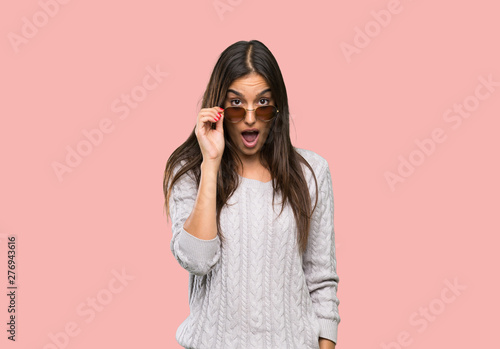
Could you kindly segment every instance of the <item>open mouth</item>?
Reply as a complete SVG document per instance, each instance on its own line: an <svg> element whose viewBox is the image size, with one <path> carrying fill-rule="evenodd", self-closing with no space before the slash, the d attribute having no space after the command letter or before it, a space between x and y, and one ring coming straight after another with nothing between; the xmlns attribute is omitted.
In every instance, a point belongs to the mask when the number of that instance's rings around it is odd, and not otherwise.
<svg viewBox="0 0 500 349"><path fill-rule="evenodd" d="M242 139L245 146L250 147L254 147L256 144L259 136L259 132L257 131L246 131L242 132Z"/></svg>

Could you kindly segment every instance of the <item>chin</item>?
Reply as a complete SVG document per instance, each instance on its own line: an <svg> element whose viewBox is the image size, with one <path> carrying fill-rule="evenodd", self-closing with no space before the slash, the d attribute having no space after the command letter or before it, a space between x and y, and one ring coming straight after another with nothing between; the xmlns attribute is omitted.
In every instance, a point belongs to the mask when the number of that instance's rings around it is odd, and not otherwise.
<svg viewBox="0 0 500 349"><path fill-rule="evenodd" d="M240 151L245 154L248 155L252 155L259 152L261 150L262 146L258 144L254 147L250 149L248 148L243 144L241 144L240 147Z"/></svg>

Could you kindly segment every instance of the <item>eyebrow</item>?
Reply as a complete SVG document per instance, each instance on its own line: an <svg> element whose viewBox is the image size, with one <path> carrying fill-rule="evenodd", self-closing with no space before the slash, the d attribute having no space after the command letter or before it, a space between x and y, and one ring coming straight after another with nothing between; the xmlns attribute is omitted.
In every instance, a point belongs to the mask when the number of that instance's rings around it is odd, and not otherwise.
<svg viewBox="0 0 500 349"><path fill-rule="evenodd" d="M243 97L243 94L237 91L232 89L228 89L227 91L228 93L231 92L240 97ZM262 95L266 93L271 91L271 89L269 88L267 89L266 89L257 94L257 97Z"/></svg>

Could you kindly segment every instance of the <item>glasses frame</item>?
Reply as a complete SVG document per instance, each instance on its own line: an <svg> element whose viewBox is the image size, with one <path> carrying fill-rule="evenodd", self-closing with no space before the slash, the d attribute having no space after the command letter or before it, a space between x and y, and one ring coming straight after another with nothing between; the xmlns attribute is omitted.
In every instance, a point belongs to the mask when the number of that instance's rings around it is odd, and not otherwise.
<svg viewBox="0 0 500 349"><path fill-rule="evenodd" d="M235 108L244 109L245 113L242 117L242 118L236 121L229 119L224 118L224 120L227 120L232 123L237 123L245 119L246 116L248 111L253 111L255 114L256 119L257 119L264 122L269 122L273 120L278 116L279 112L278 108L276 106L272 105L267 105L263 106L260 106L254 109L247 109L243 107L237 106L231 106L226 108L222 111L223 115L224 113L228 108L232 108L237 109ZM257 116L257 112L256 114L257 109L261 108L263 107L273 107L276 111L274 115L271 119L267 120L264 120Z"/></svg>

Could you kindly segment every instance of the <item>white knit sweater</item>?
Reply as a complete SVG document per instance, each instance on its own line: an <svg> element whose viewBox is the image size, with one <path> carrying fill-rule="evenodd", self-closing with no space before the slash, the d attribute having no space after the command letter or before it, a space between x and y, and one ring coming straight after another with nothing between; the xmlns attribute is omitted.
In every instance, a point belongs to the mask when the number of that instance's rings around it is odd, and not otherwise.
<svg viewBox="0 0 500 349"><path fill-rule="evenodd" d="M333 218L334 210L331 174L326 159L309 150L294 148L306 159L313 169L318 181L318 205L313 215L306 252L301 257L296 247L297 240L295 219L291 208L288 204L278 218L281 207L281 195L276 195L273 213L272 204L272 181L265 183L257 180L240 177L240 185L221 212L221 228L227 240L222 249L219 236L211 240L203 240L195 237L183 229L183 224L191 212L197 195L197 188L193 175L184 175L174 186L169 204L172 222L171 250L179 264L189 272L189 300L190 314L179 326L176 333L176 341L185 348L200 349L318 349L319 336L337 342L337 330L340 319L338 311L339 300L336 295L339 278L336 272L336 261ZM314 180L308 168L302 164L313 206L316 196Z"/></svg>

